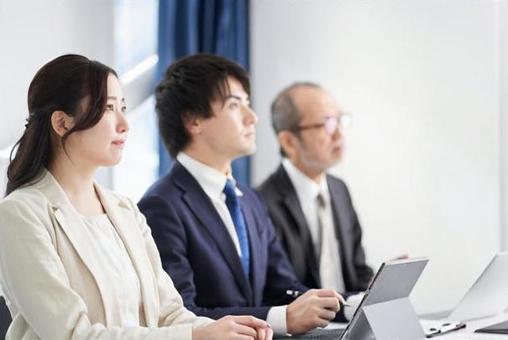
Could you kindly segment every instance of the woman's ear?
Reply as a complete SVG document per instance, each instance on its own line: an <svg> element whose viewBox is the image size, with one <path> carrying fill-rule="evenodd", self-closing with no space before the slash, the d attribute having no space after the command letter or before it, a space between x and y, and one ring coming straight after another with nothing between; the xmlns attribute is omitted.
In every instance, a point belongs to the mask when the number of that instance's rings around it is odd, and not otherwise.
<svg viewBox="0 0 508 340"><path fill-rule="evenodd" d="M57 135L61 137L67 133L73 126L74 125L73 118L68 115L63 111L54 111L51 116L51 124L53 129Z"/></svg>

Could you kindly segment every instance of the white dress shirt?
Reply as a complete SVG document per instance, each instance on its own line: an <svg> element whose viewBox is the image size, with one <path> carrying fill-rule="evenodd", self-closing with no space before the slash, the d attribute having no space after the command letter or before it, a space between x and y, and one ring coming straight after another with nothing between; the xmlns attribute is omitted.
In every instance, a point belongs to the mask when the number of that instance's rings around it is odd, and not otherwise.
<svg viewBox="0 0 508 340"><path fill-rule="evenodd" d="M231 172L225 174L197 160L182 152L180 152L175 159L192 175L212 202L225 226L234 244L239 256L241 256L241 251L238 236L233 221L226 204L226 198L223 192L227 180L230 179L236 184L236 182L232 176ZM287 333L286 320L286 306L277 306L270 308L267 317L267 321L272 327L275 333L279 334L283 334ZM243 193L236 187L237 196L243 196Z"/></svg>
<svg viewBox="0 0 508 340"><path fill-rule="evenodd" d="M320 193L325 203L322 219L323 228L327 228L325 235L335 235L335 228L330 194L325 174L320 178L319 183L311 179L294 166L289 159L283 158L282 164L288 175L294 187L311 235L317 260L320 264L320 273L322 288L329 288L334 289L339 292L345 292L345 287L341 264L338 239L335 237L326 238L327 245L330 254L335 254L335 256L329 256L320 260L320 250L322 246L319 240L319 223L317 197Z"/></svg>

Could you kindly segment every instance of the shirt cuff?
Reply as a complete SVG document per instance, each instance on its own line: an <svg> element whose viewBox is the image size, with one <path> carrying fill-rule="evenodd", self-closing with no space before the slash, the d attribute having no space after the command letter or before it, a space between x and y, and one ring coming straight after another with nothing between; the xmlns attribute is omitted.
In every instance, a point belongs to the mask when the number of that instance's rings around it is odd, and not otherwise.
<svg viewBox="0 0 508 340"><path fill-rule="evenodd" d="M286 335L287 333L286 313L287 305L281 306L276 306L269 309L267 316L267 321L271 326L273 330L274 334L281 335Z"/></svg>
<svg viewBox="0 0 508 340"><path fill-rule="evenodd" d="M363 292L357 294L349 296L346 301L349 306L344 306L344 316L346 320L350 321L361 302L365 293Z"/></svg>

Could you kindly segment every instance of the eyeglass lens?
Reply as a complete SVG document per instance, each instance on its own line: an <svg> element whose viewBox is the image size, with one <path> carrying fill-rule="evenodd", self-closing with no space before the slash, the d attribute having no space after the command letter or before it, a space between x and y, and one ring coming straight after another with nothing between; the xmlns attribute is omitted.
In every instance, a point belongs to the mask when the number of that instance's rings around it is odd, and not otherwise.
<svg viewBox="0 0 508 340"><path fill-rule="evenodd" d="M342 128L346 128L350 125L351 121L351 117L347 114L342 114L339 116L333 116L327 117L325 121L324 122L324 126L325 130L328 134L332 134L336 131L339 126Z"/></svg>
<svg viewBox="0 0 508 340"><path fill-rule="evenodd" d="M326 132L331 135L331 134L335 133L339 124L340 117L337 117L333 116L327 118L324 123L324 127Z"/></svg>

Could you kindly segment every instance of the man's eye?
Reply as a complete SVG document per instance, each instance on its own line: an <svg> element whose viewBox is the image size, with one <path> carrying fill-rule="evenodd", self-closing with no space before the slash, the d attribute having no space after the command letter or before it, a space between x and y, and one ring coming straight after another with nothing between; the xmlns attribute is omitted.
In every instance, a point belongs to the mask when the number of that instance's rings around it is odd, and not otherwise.
<svg viewBox="0 0 508 340"><path fill-rule="evenodd" d="M239 104L237 102L233 102L229 104L229 108L231 109L235 109L239 107Z"/></svg>

